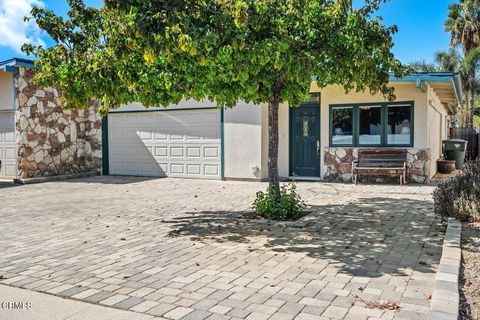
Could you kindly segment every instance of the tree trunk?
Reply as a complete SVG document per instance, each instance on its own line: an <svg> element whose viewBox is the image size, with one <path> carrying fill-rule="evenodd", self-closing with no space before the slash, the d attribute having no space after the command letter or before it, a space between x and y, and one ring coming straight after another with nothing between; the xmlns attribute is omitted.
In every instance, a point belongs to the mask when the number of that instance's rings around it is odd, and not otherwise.
<svg viewBox="0 0 480 320"><path fill-rule="evenodd" d="M279 175L278 174L278 136L279 138L278 129L278 124L279 102L278 98L274 98L268 105L268 129L269 137L268 160L268 171L269 187L274 188L275 192L276 199L279 200L280 198Z"/></svg>
<svg viewBox="0 0 480 320"><path fill-rule="evenodd" d="M278 166L278 142L279 138L278 127L278 119L280 100L281 92L283 84L283 80L279 75L275 80L274 88L272 97L268 105L268 144L269 144L268 151L268 170L269 188L273 188L275 195L275 197L277 204L280 200L281 196L279 183Z"/></svg>
<svg viewBox="0 0 480 320"><path fill-rule="evenodd" d="M474 126L474 110L475 106L474 105L475 101L473 85L472 85L469 91L468 110L468 127L473 128Z"/></svg>

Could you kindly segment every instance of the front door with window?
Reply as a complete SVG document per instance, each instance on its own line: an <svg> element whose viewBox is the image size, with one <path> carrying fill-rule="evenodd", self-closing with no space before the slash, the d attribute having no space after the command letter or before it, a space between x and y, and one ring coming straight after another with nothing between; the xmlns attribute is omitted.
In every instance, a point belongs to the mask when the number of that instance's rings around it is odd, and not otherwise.
<svg viewBox="0 0 480 320"><path fill-rule="evenodd" d="M304 103L299 108L290 108L290 174L303 177L320 177L320 107L318 103Z"/></svg>

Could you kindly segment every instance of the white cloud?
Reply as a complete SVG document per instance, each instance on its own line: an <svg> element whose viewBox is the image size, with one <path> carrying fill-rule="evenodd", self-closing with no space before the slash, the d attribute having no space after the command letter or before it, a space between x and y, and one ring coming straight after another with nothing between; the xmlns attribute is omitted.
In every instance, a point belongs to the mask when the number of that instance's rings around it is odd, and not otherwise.
<svg viewBox="0 0 480 320"><path fill-rule="evenodd" d="M31 43L37 45L45 45L41 37L41 31L34 20L24 22L24 17L30 15L30 12L33 6L44 6L43 2L39 0L0 0L0 46L5 46L10 48L21 54L21 46L25 43Z"/></svg>

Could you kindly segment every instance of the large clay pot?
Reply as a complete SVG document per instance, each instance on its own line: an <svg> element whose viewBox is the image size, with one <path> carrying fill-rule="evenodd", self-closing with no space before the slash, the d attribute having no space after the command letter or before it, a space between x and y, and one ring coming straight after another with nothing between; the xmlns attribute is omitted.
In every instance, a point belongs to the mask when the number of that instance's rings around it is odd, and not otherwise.
<svg viewBox="0 0 480 320"><path fill-rule="evenodd" d="M437 169L439 173L445 174L449 174L455 171L456 167L455 166L456 163L455 160L448 160L441 159L437 160Z"/></svg>

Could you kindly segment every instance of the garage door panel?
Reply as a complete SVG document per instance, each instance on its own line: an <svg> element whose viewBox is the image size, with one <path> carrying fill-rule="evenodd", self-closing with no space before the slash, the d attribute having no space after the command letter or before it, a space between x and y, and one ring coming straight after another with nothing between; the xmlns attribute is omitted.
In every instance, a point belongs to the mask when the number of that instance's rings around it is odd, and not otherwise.
<svg viewBox="0 0 480 320"><path fill-rule="evenodd" d="M15 117L14 112L10 111L0 111L0 159L1 163L0 172L0 178L15 178L17 174L17 150L15 134Z"/></svg>
<svg viewBox="0 0 480 320"><path fill-rule="evenodd" d="M170 173L174 174L178 174L183 175L184 173L184 166L186 166L182 163L171 163L170 166Z"/></svg>
<svg viewBox="0 0 480 320"><path fill-rule="evenodd" d="M219 148L217 147L204 147L204 154L205 158L218 158L219 156Z"/></svg>
<svg viewBox="0 0 480 320"><path fill-rule="evenodd" d="M7 177L15 177L16 175L16 166L17 165L13 164L6 163L4 166L5 173L4 176Z"/></svg>
<svg viewBox="0 0 480 320"><path fill-rule="evenodd" d="M204 174L207 176L218 176L220 171L219 165L213 164L208 164L204 165Z"/></svg>
<svg viewBox="0 0 480 320"><path fill-rule="evenodd" d="M110 114L109 119L109 135L117 133L114 138L109 138L110 160L110 173L124 175L188 177L216 179L220 179L220 114L218 110L212 111L199 111L151 112L140 115L136 113ZM116 118L122 118L122 121L110 121ZM123 162L123 167L117 164Z"/></svg>
<svg viewBox="0 0 480 320"><path fill-rule="evenodd" d="M155 132L155 140L160 141L167 141L168 139L168 138L167 134L163 133Z"/></svg>
<svg viewBox="0 0 480 320"><path fill-rule="evenodd" d="M187 147L187 157L190 158L200 158L201 156L201 147L199 146L197 147Z"/></svg>
<svg viewBox="0 0 480 320"><path fill-rule="evenodd" d="M120 116L110 117L109 118L109 127L114 128L121 128L125 127L124 124L124 118L121 114Z"/></svg>
<svg viewBox="0 0 480 320"><path fill-rule="evenodd" d="M182 157L183 159L184 155L184 148L182 147L170 147L170 157L175 158Z"/></svg>
<svg viewBox="0 0 480 320"><path fill-rule="evenodd" d="M187 164L187 172L188 174L197 175L201 175L201 165L199 164Z"/></svg>
<svg viewBox="0 0 480 320"><path fill-rule="evenodd" d="M16 148L14 147L5 147L5 158L6 160L15 161L16 159Z"/></svg>
<svg viewBox="0 0 480 320"><path fill-rule="evenodd" d="M153 138L153 133L148 131L138 131L138 134L139 138L143 140L143 141L148 140L152 140Z"/></svg>
<svg viewBox="0 0 480 320"><path fill-rule="evenodd" d="M164 146L160 146L162 147L155 147L155 156L158 157L168 157L168 147Z"/></svg>

